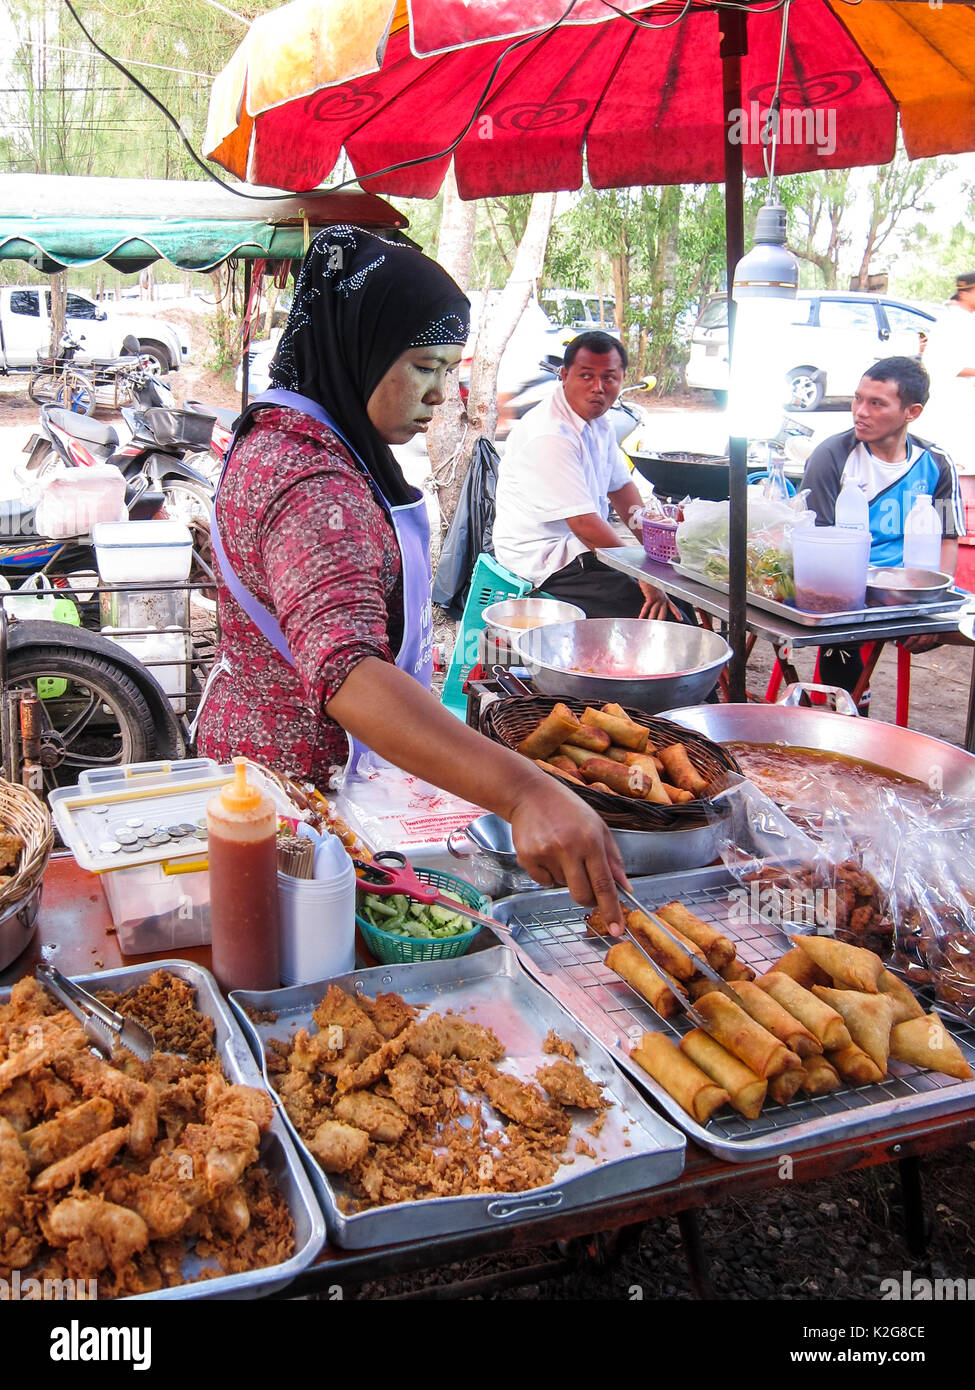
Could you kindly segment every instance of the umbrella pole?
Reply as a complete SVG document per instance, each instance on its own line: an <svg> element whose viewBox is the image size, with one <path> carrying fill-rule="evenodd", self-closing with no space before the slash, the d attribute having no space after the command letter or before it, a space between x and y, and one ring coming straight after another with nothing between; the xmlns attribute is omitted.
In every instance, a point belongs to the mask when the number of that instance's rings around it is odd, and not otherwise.
<svg viewBox="0 0 975 1390"><path fill-rule="evenodd" d="M735 306L732 294L736 266L744 254L744 230L743 145L729 138L733 112L741 110L741 58L747 51L745 12L736 10L721 11L720 53L722 60L723 90L726 131L724 161L726 200L726 255L728 302L729 363L733 349ZM746 439L732 436L729 442L729 623L728 640L733 652L728 671L729 699L736 703L745 701L746 623L747 447Z"/></svg>

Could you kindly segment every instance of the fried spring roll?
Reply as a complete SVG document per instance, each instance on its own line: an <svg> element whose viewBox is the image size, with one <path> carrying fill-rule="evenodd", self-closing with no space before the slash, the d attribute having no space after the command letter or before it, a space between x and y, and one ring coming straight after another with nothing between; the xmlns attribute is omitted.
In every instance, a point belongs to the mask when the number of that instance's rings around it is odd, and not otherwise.
<svg viewBox="0 0 975 1390"><path fill-rule="evenodd" d="M555 753L547 761L549 765L569 774L576 780L580 780L577 774L577 764L571 759L560 753Z"/></svg>
<svg viewBox="0 0 975 1390"><path fill-rule="evenodd" d="M726 966L720 969L719 972L725 980L731 983L738 981L753 981L756 977L755 969L736 958Z"/></svg>
<svg viewBox="0 0 975 1390"><path fill-rule="evenodd" d="M596 728L591 728L580 726L574 730L563 740L568 744L602 754L609 748L611 742L609 734L604 730Z"/></svg>
<svg viewBox="0 0 975 1390"><path fill-rule="evenodd" d="M542 759L534 759L535 764L543 770L571 782L581 786L585 784L582 779L566 771L562 768L546 761Z"/></svg>
<svg viewBox="0 0 975 1390"><path fill-rule="evenodd" d="M695 799L694 794L687 790L675 786L670 783L661 781L661 785L672 804L683 804Z"/></svg>
<svg viewBox="0 0 975 1390"><path fill-rule="evenodd" d="M788 1104L794 1097L805 1077L805 1068L787 1070L770 1079L768 1086L769 1098L779 1104Z"/></svg>
<svg viewBox="0 0 975 1390"><path fill-rule="evenodd" d="M757 1022L774 1035L801 1058L821 1053L823 1049L821 1041L791 1013L757 985L746 981L736 981L731 986L739 996L742 1008Z"/></svg>
<svg viewBox="0 0 975 1390"><path fill-rule="evenodd" d="M579 727L579 719L564 704L558 703L540 723L517 747L518 752L533 759L544 759L562 744L567 735Z"/></svg>
<svg viewBox="0 0 975 1390"><path fill-rule="evenodd" d="M678 1012L679 1004L674 994L633 942L623 941L611 947L605 958L606 965L623 979L639 994L664 1018L671 1018Z"/></svg>
<svg viewBox="0 0 975 1390"><path fill-rule="evenodd" d="M678 743L658 750L658 754L670 781L678 787L698 796L707 789L708 782L694 767L690 760L684 745Z"/></svg>
<svg viewBox="0 0 975 1390"><path fill-rule="evenodd" d="M645 751L650 732L626 718L620 718L592 708L587 708L581 717L581 723L588 727L594 727L602 729L610 735L612 742L629 750L643 753Z"/></svg>
<svg viewBox="0 0 975 1390"><path fill-rule="evenodd" d="M773 971L756 981L757 985L797 1019L820 1040L825 1050L835 1050L852 1044L849 1032L840 1014L788 976Z"/></svg>
<svg viewBox="0 0 975 1390"><path fill-rule="evenodd" d="M642 769L619 764L598 756L590 754L588 758L579 768L580 774L586 781L603 781L619 794L640 800L667 801L666 795L659 788L659 778L656 792Z"/></svg>
<svg viewBox="0 0 975 1390"><path fill-rule="evenodd" d="M804 1073L801 1088L805 1094L813 1097L828 1094L840 1087L841 1079L835 1068L822 1056L811 1056L805 1060Z"/></svg>
<svg viewBox="0 0 975 1390"><path fill-rule="evenodd" d="M748 1119L755 1119L760 1114L769 1084L702 1030L694 1029L684 1036L679 1045L680 1050L718 1085L728 1092L731 1105Z"/></svg>
<svg viewBox="0 0 975 1390"><path fill-rule="evenodd" d="M767 1078L788 1070L801 1067L801 1060L777 1038L748 1016L744 1010L720 992L710 992L696 1002L696 1010L704 1019L707 1029L713 1037L759 1075Z"/></svg>
<svg viewBox="0 0 975 1390"><path fill-rule="evenodd" d="M629 929L645 939L650 952L658 963L678 980L690 980L699 970L695 959L704 960L704 955L700 948L676 932L680 945L674 942L642 912L625 911L626 923Z"/></svg>
<svg viewBox="0 0 975 1390"><path fill-rule="evenodd" d="M664 922L678 930L686 937L703 949L711 966L718 971L730 964L735 958L735 947L733 942L709 924L678 902L672 902L656 909L657 914Z"/></svg>
<svg viewBox="0 0 975 1390"><path fill-rule="evenodd" d="M558 754L566 758L571 761L578 767L594 756L591 750L584 749L572 744L564 743L558 747Z"/></svg>
<svg viewBox="0 0 975 1390"><path fill-rule="evenodd" d="M848 1047L827 1053L827 1059L845 1080L856 1086L876 1083L883 1080L883 1074L870 1057L856 1044L851 1043Z"/></svg>
<svg viewBox="0 0 975 1390"><path fill-rule="evenodd" d="M727 1091L713 1083L709 1077L677 1048L670 1039L658 1033L646 1033L631 1053L631 1057L679 1103L691 1117L704 1125L713 1112L731 1101Z"/></svg>

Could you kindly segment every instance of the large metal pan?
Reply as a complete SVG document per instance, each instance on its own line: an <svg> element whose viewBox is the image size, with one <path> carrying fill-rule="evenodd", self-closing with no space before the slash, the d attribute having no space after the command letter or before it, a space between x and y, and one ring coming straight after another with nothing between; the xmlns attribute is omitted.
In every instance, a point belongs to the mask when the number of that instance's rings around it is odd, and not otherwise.
<svg viewBox="0 0 975 1390"><path fill-rule="evenodd" d="M959 748L913 730L869 719L845 716L822 709L762 704L706 704L668 710L663 717L720 743L744 742L780 745L831 752L867 762L940 789L952 796L975 798L975 757Z"/></svg>
<svg viewBox="0 0 975 1390"><path fill-rule="evenodd" d="M718 634L686 624L630 618L602 618L548 625L523 632L516 643L517 650L540 692L557 697L572 697L591 702L616 702L653 714L670 705L702 699L715 687L722 669L731 656L731 648Z"/></svg>

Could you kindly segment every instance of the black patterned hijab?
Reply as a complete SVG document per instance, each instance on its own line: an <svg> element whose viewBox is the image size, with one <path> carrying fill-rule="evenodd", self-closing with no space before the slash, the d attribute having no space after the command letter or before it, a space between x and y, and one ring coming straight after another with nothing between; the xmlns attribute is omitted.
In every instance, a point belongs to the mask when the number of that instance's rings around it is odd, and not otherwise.
<svg viewBox="0 0 975 1390"><path fill-rule="evenodd" d="M469 301L448 274L435 262L415 250L351 226L339 226L321 231L312 242L297 279L293 305L270 369L271 385L304 395L324 407L359 454L385 498L392 506L412 502L417 494L407 484L393 454L368 417L366 405L378 384L399 356L409 348L431 344L465 344L469 329Z"/></svg>

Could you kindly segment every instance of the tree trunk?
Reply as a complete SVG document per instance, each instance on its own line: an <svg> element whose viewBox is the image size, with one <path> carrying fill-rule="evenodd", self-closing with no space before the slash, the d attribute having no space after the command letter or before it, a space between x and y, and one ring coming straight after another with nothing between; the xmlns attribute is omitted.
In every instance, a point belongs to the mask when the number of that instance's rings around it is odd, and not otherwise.
<svg viewBox="0 0 975 1390"><path fill-rule="evenodd" d="M50 303L50 355L57 358L60 352L60 343L66 327L66 299L67 295L66 272L59 272L51 276L50 281L51 298Z"/></svg>
<svg viewBox="0 0 975 1390"><path fill-rule="evenodd" d="M427 444L434 484L441 513L441 537L445 532L456 509L466 468L465 435L466 411L460 396L458 373L452 372L447 377L447 397L441 408L436 411L427 436ZM444 186L443 208L436 259L464 290L469 286L477 207L475 202L461 200L458 191L452 162ZM434 550L439 553L438 538L433 537Z"/></svg>

